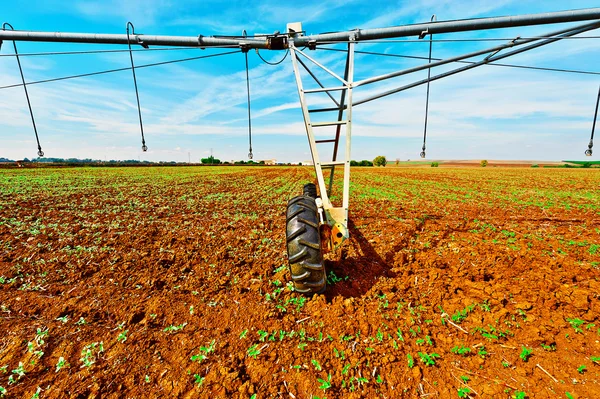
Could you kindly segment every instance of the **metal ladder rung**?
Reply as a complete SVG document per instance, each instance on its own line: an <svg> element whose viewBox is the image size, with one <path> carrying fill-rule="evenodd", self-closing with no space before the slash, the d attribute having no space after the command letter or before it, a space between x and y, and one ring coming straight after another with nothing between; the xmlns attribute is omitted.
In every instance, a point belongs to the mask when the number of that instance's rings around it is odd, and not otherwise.
<svg viewBox="0 0 600 399"><path fill-rule="evenodd" d="M339 112L340 110L340 108L320 108L316 109L308 109L309 114L310 113L327 112L331 112L335 111Z"/></svg>
<svg viewBox="0 0 600 399"><path fill-rule="evenodd" d="M323 162L320 164L322 168L323 167L329 167L339 165L343 165L347 162L345 161L331 161L327 162Z"/></svg>
<svg viewBox="0 0 600 399"><path fill-rule="evenodd" d="M315 143L329 143L336 142L336 140L334 139L326 139L324 140L315 140Z"/></svg>
<svg viewBox="0 0 600 399"><path fill-rule="evenodd" d="M324 88L313 89L305 90L304 89L304 93L316 93L321 92L336 91L345 90L348 88L344 86L340 87Z"/></svg>
<svg viewBox="0 0 600 399"><path fill-rule="evenodd" d="M314 127L333 126L340 125L344 125L348 123L347 121L333 121L329 122L316 122L311 124L313 128Z"/></svg>

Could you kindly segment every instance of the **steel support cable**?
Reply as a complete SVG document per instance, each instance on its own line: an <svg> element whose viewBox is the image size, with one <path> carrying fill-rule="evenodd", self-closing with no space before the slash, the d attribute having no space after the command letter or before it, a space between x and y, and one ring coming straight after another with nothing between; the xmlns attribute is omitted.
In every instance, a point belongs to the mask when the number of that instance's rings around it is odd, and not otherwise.
<svg viewBox="0 0 600 399"><path fill-rule="evenodd" d="M27 88L25 84L25 80L22 67L19 56L15 40L13 42L14 49L22 81L25 94L27 101L30 114L37 143L38 149L38 156L43 158L44 154L42 150L37 129L33 112ZM11 30L14 30L13 26L8 23L4 23L2 29L2 30L6 30L6 27L10 27ZM2 43L0 40L0 47Z"/></svg>
<svg viewBox="0 0 600 399"><path fill-rule="evenodd" d="M452 70L433 76L429 79L425 79L371 96L365 98L355 102L351 105L356 106L406 90L413 88L431 81L442 79L480 66L489 64L498 60L506 58L550 44L560 40L564 37L572 36L594 29L600 28L600 22L593 22L595 23L583 25L578 27L560 31L555 33L549 34L549 38L544 40L521 47L506 53L487 57L482 60L469 65ZM335 111L335 108L324 108L316 110L308 110L312 112L326 112ZM418 68L410 68L415 71L425 69L432 66L426 64ZM395 76L408 73L406 69ZM445 63L453 62L452 59L447 59ZM517 44L521 46L527 43L528 41ZM488 49L489 53L490 52L498 49ZM557 36L559 34L562 36Z"/></svg>
<svg viewBox="0 0 600 399"><path fill-rule="evenodd" d="M513 64L495 63L488 63L487 66L494 66L515 68L522 69L537 70L553 72L558 72L593 75L600 75L600 72L556 68L538 67ZM355 53L359 54L381 56L410 59L421 60L428 60L428 57L414 56L373 52L363 51L355 51ZM342 49L320 48L322 50L342 52L347 51ZM477 62L461 60L462 61L453 61L456 63L469 64L473 64ZM431 58L432 61L439 61L444 60L441 58Z"/></svg>
<svg viewBox="0 0 600 399"><path fill-rule="evenodd" d="M426 154L426 138L427 132L428 114L429 102L430 90L431 68L428 68L427 73L428 77L426 95L426 104L425 113L424 130L422 150L420 154L420 158L425 158ZM431 33L429 36L429 64L432 60L432 52L433 36ZM435 13L431 18L432 23L436 18Z"/></svg>
<svg viewBox="0 0 600 399"><path fill-rule="evenodd" d="M142 143L142 148L143 152L147 152L147 147L145 142L143 126L141 110L140 102L134 63L133 56L131 49L130 34L129 28L131 25L131 33L135 35L135 29L132 23L128 21L126 29L127 33L128 45L132 71L135 90L137 103L139 119L141 133ZM137 36L138 43L143 46L143 42Z"/></svg>
<svg viewBox="0 0 600 399"><path fill-rule="evenodd" d="M95 72L88 73L43 80L30 82L26 83L26 85L31 85L72 79L99 75L117 72L127 71L133 69L130 67L126 67L124 68L120 68ZM238 54L239 50L227 52L188 58L155 63L138 65L134 68L138 69L159 66L176 63L184 62L201 59L233 54ZM23 84L12 84L14 85L0 86L0 89L5 89L23 86Z"/></svg>
<svg viewBox="0 0 600 399"><path fill-rule="evenodd" d="M588 156L592 156L592 151L594 134L597 118L600 101L600 86L599 89L598 94L595 111L592 128L591 136L590 141L588 145L588 149L585 151L585 155Z"/></svg>
<svg viewBox="0 0 600 399"><path fill-rule="evenodd" d="M248 54L249 48L242 46L242 52L244 53L245 59L246 82L247 94L247 102L248 124L249 146L249 150L248 157L251 161L253 159L252 144L252 136L251 113L251 103L249 77L249 73ZM247 37L245 29L243 32L243 37Z"/></svg>

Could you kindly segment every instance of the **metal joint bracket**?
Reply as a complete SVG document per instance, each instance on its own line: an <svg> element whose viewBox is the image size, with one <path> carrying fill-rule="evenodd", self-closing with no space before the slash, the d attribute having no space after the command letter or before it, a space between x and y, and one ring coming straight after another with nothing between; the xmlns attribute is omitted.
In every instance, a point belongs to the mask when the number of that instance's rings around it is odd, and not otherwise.
<svg viewBox="0 0 600 399"><path fill-rule="evenodd" d="M135 37L138 44L142 46L143 48L148 49L149 49L149 46L143 42L143 41L140 37L139 35L135 35L137 36Z"/></svg>
<svg viewBox="0 0 600 399"><path fill-rule="evenodd" d="M521 37L522 36L517 36L517 37L511 40L507 45L508 48L511 48L518 44L517 42ZM485 57L484 60L485 62L489 61L489 59L496 55L504 49L500 49L496 51Z"/></svg>
<svg viewBox="0 0 600 399"><path fill-rule="evenodd" d="M429 28L425 29L427 30L421 32L418 36L418 39L424 39L427 35L431 34L429 32Z"/></svg>
<svg viewBox="0 0 600 399"><path fill-rule="evenodd" d="M311 50L316 50L317 46L317 44L316 40L310 40L307 45L308 49Z"/></svg>
<svg viewBox="0 0 600 399"><path fill-rule="evenodd" d="M239 46L243 54L244 53L248 53L249 49L250 51L250 46L246 43L240 43L240 45Z"/></svg>
<svg viewBox="0 0 600 399"><path fill-rule="evenodd" d="M267 48L271 50L284 50L288 48L289 47L287 35L283 35L277 34L273 36L269 36L267 39Z"/></svg>

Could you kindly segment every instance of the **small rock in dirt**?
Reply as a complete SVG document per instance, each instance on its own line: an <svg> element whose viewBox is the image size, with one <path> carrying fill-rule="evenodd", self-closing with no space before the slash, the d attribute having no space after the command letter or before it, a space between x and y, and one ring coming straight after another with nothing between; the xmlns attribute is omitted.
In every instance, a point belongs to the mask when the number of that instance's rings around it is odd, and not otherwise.
<svg viewBox="0 0 600 399"><path fill-rule="evenodd" d="M527 310L528 310L532 309L533 305L531 303L527 302L519 302L521 303L517 303L515 306L516 309Z"/></svg>
<svg viewBox="0 0 600 399"><path fill-rule="evenodd" d="M420 379L422 376L422 372L420 367L416 366L415 366L411 371L412 376L416 379Z"/></svg>

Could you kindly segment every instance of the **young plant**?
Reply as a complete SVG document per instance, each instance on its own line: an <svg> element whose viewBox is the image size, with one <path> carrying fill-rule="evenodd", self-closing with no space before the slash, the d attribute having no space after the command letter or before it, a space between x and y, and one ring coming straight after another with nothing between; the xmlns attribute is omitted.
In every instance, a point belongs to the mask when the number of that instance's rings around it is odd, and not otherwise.
<svg viewBox="0 0 600 399"><path fill-rule="evenodd" d="M88 368L92 366L96 362L97 358L104 350L103 346L103 342L94 342L87 345L82 349L81 354L80 360L83 364L82 367L86 367Z"/></svg>
<svg viewBox="0 0 600 399"><path fill-rule="evenodd" d="M200 387L203 383L205 379L205 377L203 377L198 374L194 374L194 379L195 377L194 383L198 385Z"/></svg>
<svg viewBox="0 0 600 399"><path fill-rule="evenodd" d="M318 387L321 388L319 389L326 390L332 387L331 380L331 374L328 374L328 376L327 380L321 379L322 378L317 378L317 381L322 384Z"/></svg>
<svg viewBox="0 0 600 399"><path fill-rule="evenodd" d="M439 354L435 353L428 354L423 352L418 352L419 357L420 357L424 364L431 366L435 365L435 358L440 356Z"/></svg>
<svg viewBox="0 0 600 399"><path fill-rule="evenodd" d="M465 347L461 345L460 347L458 346L453 346L455 347L451 348L451 352L457 354L464 356L471 352L471 348Z"/></svg>
<svg viewBox="0 0 600 399"><path fill-rule="evenodd" d="M317 360L313 359L312 358L311 362L317 371L321 371L322 369L321 365L320 364Z"/></svg>
<svg viewBox="0 0 600 399"><path fill-rule="evenodd" d="M177 326L175 325L171 325L167 327L162 331L166 332L174 332L182 330L187 324L187 322L185 322L182 324Z"/></svg>
<svg viewBox="0 0 600 399"><path fill-rule="evenodd" d="M251 346L247 351L248 356L254 358L255 360L260 353L261 353L260 349L258 349L258 344L254 344L256 345Z"/></svg>
<svg viewBox="0 0 600 399"><path fill-rule="evenodd" d="M566 320L568 321L575 331L577 333L583 333L583 331L581 327L585 322L584 320L578 319L577 318L571 319L567 318Z"/></svg>
<svg viewBox="0 0 600 399"><path fill-rule="evenodd" d="M532 349L529 349L524 346L522 346L522 350L519 356L524 362L527 362L532 353Z"/></svg>
<svg viewBox="0 0 600 399"><path fill-rule="evenodd" d="M56 366L55 372L58 373L62 368L70 366L66 363L66 362L64 358L61 355L58 360Z"/></svg>
<svg viewBox="0 0 600 399"><path fill-rule="evenodd" d="M468 398L471 392L469 388L465 387L462 387L458 389L458 397L461 398Z"/></svg>
<svg viewBox="0 0 600 399"><path fill-rule="evenodd" d="M124 343L127 339L128 330L123 330L117 337L117 341L121 343Z"/></svg>

